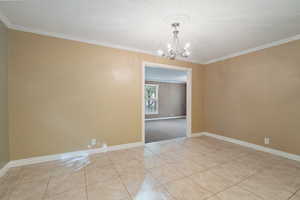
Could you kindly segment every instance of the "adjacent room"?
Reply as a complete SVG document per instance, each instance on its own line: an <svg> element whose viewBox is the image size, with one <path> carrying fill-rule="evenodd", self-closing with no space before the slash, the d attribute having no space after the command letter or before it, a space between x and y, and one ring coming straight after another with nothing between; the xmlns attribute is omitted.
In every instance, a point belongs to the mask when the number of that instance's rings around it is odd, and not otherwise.
<svg viewBox="0 0 300 200"><path fill-rule="evenodd" d="M147 143L164 140L168 140L187 136L187 121L186 117L187 99L187 70L179 70L166 68L146 66L145 69L145 87L144 91L145 95L145 142Z"/></svg>
<svg viewBox="0 0 300 200"><path fill-rule="evenodd" d="M200 0L139 0L1 0L0 5L0 200L300 200L300 0L228 0L224 1Z"/></svg>

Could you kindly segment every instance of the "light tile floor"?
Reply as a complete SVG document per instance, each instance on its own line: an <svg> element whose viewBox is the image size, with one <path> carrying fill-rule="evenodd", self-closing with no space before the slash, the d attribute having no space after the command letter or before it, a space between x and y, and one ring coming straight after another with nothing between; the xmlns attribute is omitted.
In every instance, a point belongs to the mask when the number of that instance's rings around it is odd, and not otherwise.
<svg viewBox="0 0 300 200"><path fill-rule="evenodd" d="M0 200L7 200L200 200L204 199L213 200L300 200L300 163L265 153L256 151L226 142L207 137L198 137L200 138L182 139L165 142L148 144L144 147L135 148L92 155L88 157L80 157L38 164L10 169L8 173L0 179Z"/></svg>

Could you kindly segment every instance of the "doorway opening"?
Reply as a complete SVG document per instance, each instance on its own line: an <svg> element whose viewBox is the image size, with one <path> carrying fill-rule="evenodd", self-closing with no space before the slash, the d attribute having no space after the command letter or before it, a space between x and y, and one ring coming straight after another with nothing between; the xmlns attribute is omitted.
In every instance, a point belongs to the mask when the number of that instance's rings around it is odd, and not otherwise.
<svg viewBox="0 0 300 200"><path fill-rule="evenodd" d="M144 143L148 143L185 137L190 137L191 133L191 81L192 69L183 67L173 66L154 63L144 62L142 68L142 135Z"/></svg>

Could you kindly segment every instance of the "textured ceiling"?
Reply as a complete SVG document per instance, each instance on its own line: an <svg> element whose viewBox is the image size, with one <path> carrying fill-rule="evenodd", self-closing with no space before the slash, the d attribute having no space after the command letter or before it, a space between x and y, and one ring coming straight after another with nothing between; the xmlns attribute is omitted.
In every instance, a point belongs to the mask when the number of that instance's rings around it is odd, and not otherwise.
<svg viewBox="0 0 300 200"><path fill-rule="evenodd" d="M300 0L294 0L187 0L25 0L11 1L0 1L0 11L3 19L11 28L78 40L101 44L109 46L155 54L157 49L163 48L170 37L170 24L178 16L185 16L184 18L179 17L179 21L183 21L180 36L182 42L190 42L192 54L188 60L199 63L205 63L226 56L300 34Z"/></svg>

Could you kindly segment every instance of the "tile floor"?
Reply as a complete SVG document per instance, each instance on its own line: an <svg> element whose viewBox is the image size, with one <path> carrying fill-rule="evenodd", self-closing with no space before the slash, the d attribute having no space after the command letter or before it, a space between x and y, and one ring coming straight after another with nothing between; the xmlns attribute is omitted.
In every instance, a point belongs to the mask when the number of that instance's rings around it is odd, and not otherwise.
<svg viewBox="0 0 300 200"><path fill-rule="evenodd" d="M7 200L200 200L204 199L213 200L300 200L300 163L278 157L207 137L184 139L159 143L151 143L143 147L91 155L87 157L81 157L39 164L17 168L12 168L4 177L0 178L0 200Z"/></svg>

